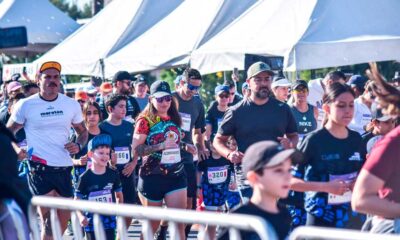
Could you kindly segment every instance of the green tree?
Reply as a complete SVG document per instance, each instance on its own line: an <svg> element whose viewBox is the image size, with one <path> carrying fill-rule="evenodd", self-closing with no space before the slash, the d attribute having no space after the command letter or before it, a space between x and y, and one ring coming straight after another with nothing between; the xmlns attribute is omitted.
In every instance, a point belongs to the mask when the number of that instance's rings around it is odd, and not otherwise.
<svg viewBox="0 0 400 240"><path fill-rule="evenodd" d="M78 8L79 7L75 4L71 4L67 2L65 1L67 0L51 0L49 1L62 11L67 13L69 16L75 20L78 19L88 18L92 17L92 15L91 8L89 4L85 4L82 10Z"/></svg>

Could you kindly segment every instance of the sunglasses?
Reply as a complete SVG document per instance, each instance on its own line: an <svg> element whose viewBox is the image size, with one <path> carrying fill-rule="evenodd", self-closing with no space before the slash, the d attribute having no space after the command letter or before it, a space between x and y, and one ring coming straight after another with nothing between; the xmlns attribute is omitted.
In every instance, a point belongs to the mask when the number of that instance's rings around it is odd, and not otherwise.
<svg viewBox="0 0 400 240"><path fill-rule="evenodd" d="M219 97L222 98L229 98L229 94L220 94Z"/></svg>
<svg viewBox="0 0 400 240"><path fill-rule="evenodd" d="M201 88L201 84L200 86L195 86L187 82L186 83L187 88L191 91L197 91Z"/></svg>
<svg viewBox="0 0 400 240"><path fill-rule="evenodd" d="M309 91L305 88L300 88L299 89L295 89L294 88L293 93L306 93Z"/></svg>
<svg viewBox="0 0 400 240"><path fill-rule="evenodd" d="M163 97L157 98L155 98L158 103L162 103L163 101L170 102L172 101L172 96L168 95Z"/></svg>

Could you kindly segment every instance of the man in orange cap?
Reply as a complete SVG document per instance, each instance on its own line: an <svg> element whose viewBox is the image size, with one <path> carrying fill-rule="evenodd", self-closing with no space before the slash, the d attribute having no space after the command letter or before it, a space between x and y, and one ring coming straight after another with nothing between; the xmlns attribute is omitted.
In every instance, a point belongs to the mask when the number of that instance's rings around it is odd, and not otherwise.
<svg viewBox="0 0 400 240"><path fill-rule="evenodd" d="M71 182L71 177L72 161L70 155L78 153L87 142L88 136L88 132L84 123L80 106L78 102L64 95L59 93L61 65L57 62L52 61L43 63L40 68L38 76L38 81L40 88L40 92L20 101L15 105L14 110L7 124L8 129L15 133L24 126L28 146L32 153L30 164L31 170L28 175L28 182L31 192L35 195L42 195L56 197L62 197L73 198L73 190ZM39 215L42 222L42 239L52 239L51 229L48 223L50 222L47 208L40 208ZM58 210L58 215L63 232L65 230L70 213ZM77 133L76 142L70 142L69 137L71 124Z"/></svg>

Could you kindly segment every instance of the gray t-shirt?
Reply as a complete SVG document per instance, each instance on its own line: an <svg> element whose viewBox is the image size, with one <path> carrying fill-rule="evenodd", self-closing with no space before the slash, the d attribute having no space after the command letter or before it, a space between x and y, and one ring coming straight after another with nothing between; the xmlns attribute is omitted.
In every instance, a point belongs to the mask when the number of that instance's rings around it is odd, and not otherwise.
<svg viewBox="0 0 400 240"><path fill-rule="evenodd" d="M247 98L246 98L234 106L230 107L225 114L219 129L218 128L218 133L225 136L233 136L237 142L239 151L244 153L249 146L259 141L270 140L278 142L278 137L282 137L287 133L297 133L297 126L292 113L288 105L273 98L270 98L267 103L261 105L257 105ZM235 165L235 173L239 189L249 188L249 186L246 182L246 178L242 173L241 164Z"/></svg>
<svg viewBox="0 0 400 240"><path fill-rule="evenodd" d="M182 124L181 128L185 135L182 142L193 144L192 137L192 129L203 129L205 126L205 111L204 106L200 98L194 97L187 101L183 100L175 91L172 95L177 99L178 103L178 110L181 116L182 120ZM187 152L182 150L181 152L181 156L184 163L193 161L193 155Z"/></svg>

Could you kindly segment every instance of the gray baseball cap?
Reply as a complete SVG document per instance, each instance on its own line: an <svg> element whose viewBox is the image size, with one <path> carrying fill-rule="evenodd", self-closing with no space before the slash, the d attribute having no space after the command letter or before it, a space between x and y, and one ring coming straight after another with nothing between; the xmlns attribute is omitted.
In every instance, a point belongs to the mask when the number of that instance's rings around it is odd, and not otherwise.
<svg viewBox="0 0 400 240"><path fill-rule="evenodd" d="M302 153L295 149L285 149L279 144L275 142L271 141L260 141L250 146L246 151L243 158L242 163L242 168L245 175L249 171L255 171L265 167L272 167L278 165L283 162L287 159L290 158L294 164L301 162L302 158Z"/></svg>

